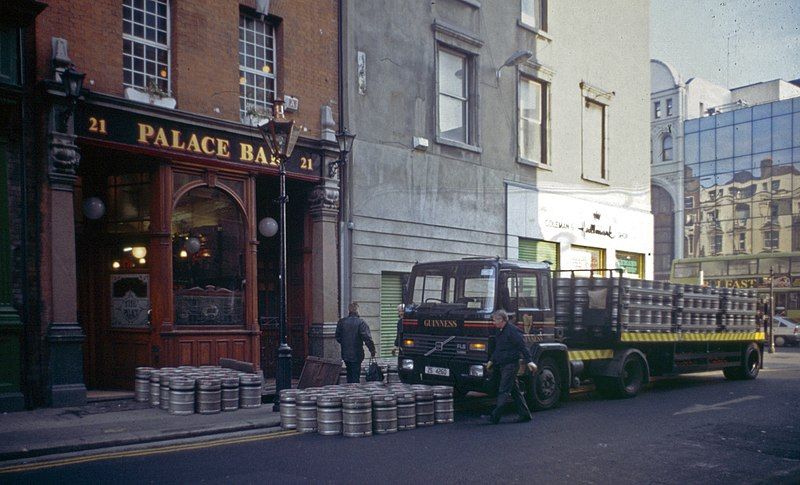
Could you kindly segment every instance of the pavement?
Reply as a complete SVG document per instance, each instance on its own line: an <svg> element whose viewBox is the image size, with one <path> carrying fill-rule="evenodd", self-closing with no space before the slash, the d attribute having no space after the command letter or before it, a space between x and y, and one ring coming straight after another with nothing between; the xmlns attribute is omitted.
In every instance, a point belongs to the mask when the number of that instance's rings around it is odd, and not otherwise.
<svg viewBox="0 0 800 485"><path fill-rule="evenodd" d="M259 408L238 410L209 415L196 414L184 416L171 415L166 411L127 398L94 402L79 407L59 408L45 408L19 412L0 414L0 462L123 446L146 444L201 437L207 437L252 431L277 432L281 430L279 413L273 412L271 404L264 404ZM779 349L775 354L765 354L765 368L782 369L796 365L797 356ZM273 396L266 395L264 400L271 400Z"/></svg>

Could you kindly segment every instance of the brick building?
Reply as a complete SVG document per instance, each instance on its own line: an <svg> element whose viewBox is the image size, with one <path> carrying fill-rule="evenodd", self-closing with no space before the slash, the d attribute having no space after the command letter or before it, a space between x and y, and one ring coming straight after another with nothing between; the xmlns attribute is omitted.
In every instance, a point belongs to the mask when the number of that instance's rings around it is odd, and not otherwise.
<svg viewBox="0 0 800 485"><path fill-rule="evenodd" d="M332 0L241 0L50 0L29 28L30 45L36 48L29 68L37 102L27 119L36 122L28 143L41 148L27 160L33 183L28 197L38 213L26 257L35 275L26 286L6 278L35 296L28 299L21 341L24 382L19 387L30 406L82 403L89 389L131 389L136 365L166 366L211 364L226 356L250 362L270 375L276 346L278 241L260 236L257 223L270 216L277 219L278 170L255 126L271 111L273 97L285 100L287 116L303 126L297 146L286 165L288 176L288 321L296 365L310 352L309 332L338 318L336 253L337 183L328 178L327 164L338 156L334 116L338 103L337 2ZM85 75L79 98L70 97L66 82L75 71ZM20 0L31 11L46 5ZM8 27L20 39L21 25Z"/></svg>

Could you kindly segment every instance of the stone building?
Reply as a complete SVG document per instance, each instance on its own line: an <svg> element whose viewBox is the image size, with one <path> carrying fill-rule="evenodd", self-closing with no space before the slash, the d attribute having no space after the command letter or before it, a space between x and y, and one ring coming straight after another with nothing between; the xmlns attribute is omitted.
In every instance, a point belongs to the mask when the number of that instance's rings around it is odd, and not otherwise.
<svg viewBox="0 0 800 485"><path fill-rule="evenodd" d="M706 282L713 285L730 285L768 290L770 270L780 275L774 279L779 285L775 308L782 307L794 315L800 314L800 293L793 289L800 285L800 88L797 81L774 80L728 89L694 77L683 83L679 74L666 63L654 59L651 63L652 76L651 113L652 171L656 276L668 280L672 261L677 258L675 278Z"/></svg>
<svg viewBox="0 0 800 485"><path fill-rule="evenodd" d="M636 277L652 276L652 217L650 213L650 171L639 162L648 156L648 10L646 4L615 1L588 4L578 8L566 2L450 0L416 2L376 1L345 3L345 127L357 134L346 187L342 248L342 299L362 302L363 314L380 337L382 353L387 354L395 337L395 307L401 300L403 279L415 262L480 255L551 261L556 269L619 268Z"/></svg>
<svg viewBox="0 0 800 485"><path fill-rule="evenodd" d="M314 325L337 319L336 232L338 189L327 177L327 163L338 156L332 113L337 104L337 3L306 0L241 1L197 0L53 0L46 3L18 1L31 12L45 7L33 23L3 27L3 50L9 31L28 25L35 27L35 53L28 78L36 93L35 110L25 115L36 124L26 143L42 148L30 160L31 200L39 216L28 218L34 238L27 254L35 276L22 325L23 374L29 377L21 387L28 406L77 404L85 401L88 389L132 389L134 367L216 364L224 356L246 361L271 375L277 344L278 241L260 236L257 227L260 220L278 215L277 163L269 157L255 124L271 111L273 97L285 100L286 114L304 127L288 163L288 317L296 371L309 351L308 336ZM0 307L6 308L6 271L0 272ZM0 368L9 369L14 355L3 352ZM10 192L11 214L21 204L17 192ZM70 80L81 81L83 90L69 90ZM13 225L12 241L20 238L20 228ZM19 180L19 173L12 171L9 181ZM7 256L4 237L0 260ZM3 93L9 81L1 77Z"/></svg>

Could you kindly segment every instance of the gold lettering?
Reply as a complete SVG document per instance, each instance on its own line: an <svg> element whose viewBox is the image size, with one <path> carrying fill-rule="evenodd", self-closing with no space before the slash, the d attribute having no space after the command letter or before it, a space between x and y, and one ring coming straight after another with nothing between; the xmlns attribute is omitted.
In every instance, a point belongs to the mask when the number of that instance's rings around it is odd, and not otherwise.
<svg viewBox="0 0 800 485"><path fill-rule="evenodd" d="M229 145L228 140L217 138L217 156L223 158L230 158Z"/></svg>
<svg viewBox="0 0 800 485"><path fill-rule="evenodd" d="M204 136L201 141L202 150L204 154L210 155L214 155L215 151L215 139L209 136Z"/></svg>
<svg viewBox="0 0 800 485"><path fill-rule="evenodd" d="M253 161L253 146L249 144L240 142L240 161L251 162Z"/></svg>
<svg viewBox="0 0 800 485"><path fill-rule="evenodd" d="M169 148L170 147L168 139L165 132L163 128L158 128L153 144L153 145L165 148Z"/></svg>
<svg viewBox="0 0 800 485"><path fill-rule="evenodd" d="M154 128L150 125L142 123L138 123L139 133L138 142L144 144L149 144L149 140L155 133Z"/></svg>
<svg viewBox="0 0 800 485"><path fill-rule="evenodd" d="M268 162L265 151L263 147L259 147L255 161L256 163L263 164L267 164Z"/></svg>
<svg viewBox="0 0 800 485"><path fill-rule="evenodd" d="M171 143L172 148L180 150L185 150L186 146L185 143L181 139L181 131L172 129L171 131L172 137L172 145Z"/></svg>
<svg viewBox="0 0 800 485"><path fill-rule="evenodd" d="M192 134L189 140L187 147L187 149L196 153L202 153L199 142L197 138L196 134Z"/></svg>

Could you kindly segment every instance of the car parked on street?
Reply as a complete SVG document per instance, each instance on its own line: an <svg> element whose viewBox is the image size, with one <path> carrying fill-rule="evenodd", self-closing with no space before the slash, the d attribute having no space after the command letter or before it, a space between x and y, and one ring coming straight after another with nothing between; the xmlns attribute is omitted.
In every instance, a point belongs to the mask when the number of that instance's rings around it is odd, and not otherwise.
<svg viewBox="0 0 800 485"><path fill-rule="evenodd" d="M773 332L774 330L774 342L776 346L796 346L800 345L800 322L798 322L785 316L780 316L776 315L774 318Z"/></svg>

